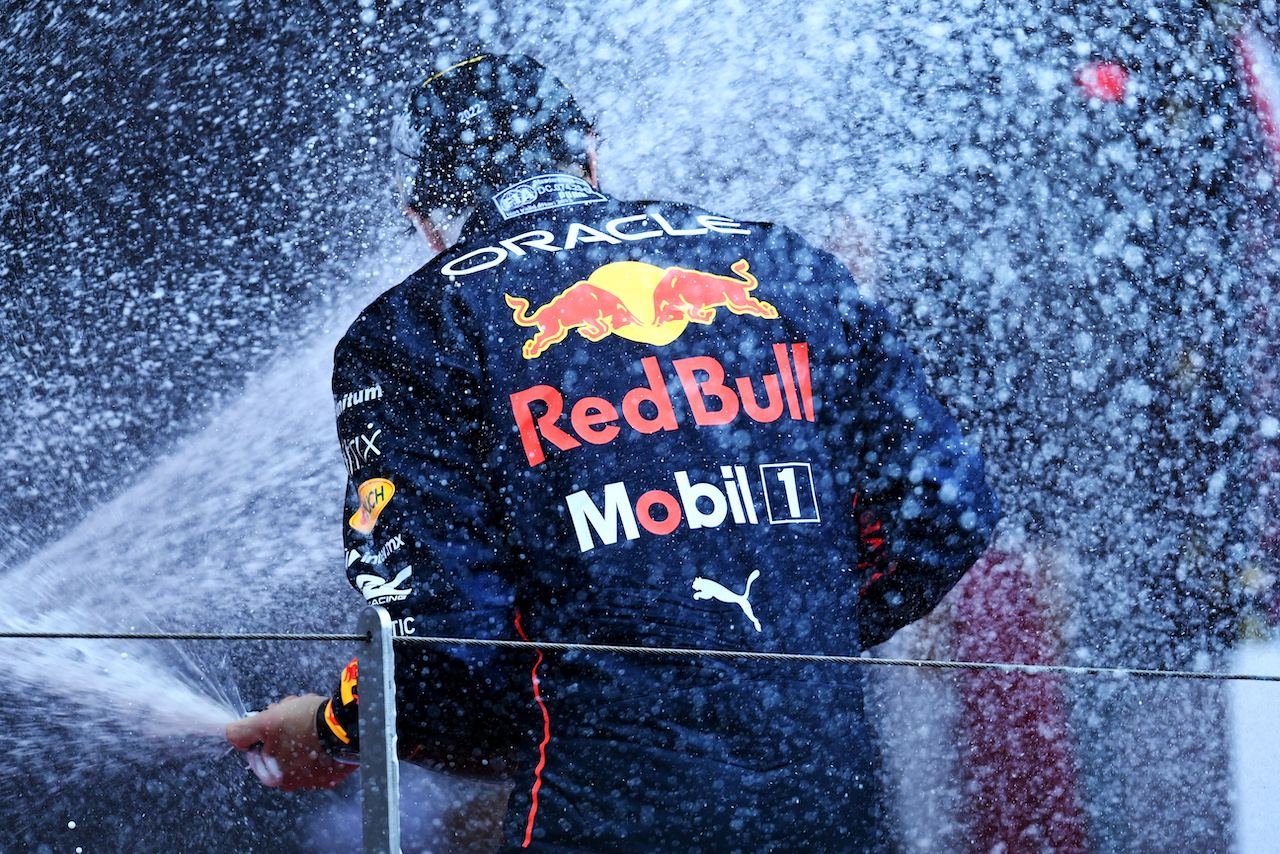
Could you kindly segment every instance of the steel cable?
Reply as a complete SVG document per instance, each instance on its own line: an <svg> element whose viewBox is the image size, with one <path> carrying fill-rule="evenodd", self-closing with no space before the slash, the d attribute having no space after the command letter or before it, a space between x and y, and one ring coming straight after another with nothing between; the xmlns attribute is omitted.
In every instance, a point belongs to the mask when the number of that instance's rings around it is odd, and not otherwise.
<svg viewBox="0 0 1280 854"><path fill-rule="evenodd" d="M658 647L423 636L394 637L396 643L442 646L476 646L543 651L588 652L633 655L752 660L798 663L846 664L1019 673L1031 675L1055 674L1126 678L1172 678L1206 680L1280 682L1280 675L1239 674L1216 671L1196 671L1111 667L1025 664L1013 663L883 658L861 655L857 656L762 652L739 650ZM371 635L336 633L298 633L90 632L0 632L0 639L173 640L346 642L371 642Z"/></svg>

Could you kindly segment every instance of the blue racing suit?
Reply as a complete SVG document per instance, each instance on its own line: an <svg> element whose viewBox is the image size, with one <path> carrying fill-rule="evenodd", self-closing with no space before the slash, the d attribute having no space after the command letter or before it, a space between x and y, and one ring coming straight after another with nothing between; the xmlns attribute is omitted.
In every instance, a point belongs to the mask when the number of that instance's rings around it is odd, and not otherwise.
<svg viewBox="0 0 1280 854"><path fill-rule="evenodd" d="M863 298L842 264L781 226L736 221L679 203L615 201L575 176L549 173L509 186L473 214L459 243L368 306L337 347L333 385L340 438L350 477L344 520L348 575L370 602L387 607L401 635L847 655L873 645L933 608L986 547L999 512L980 459L924 385L919 366L882 309ZM396 644L400 755L450 772L512 779L505 845L544 851L855 851L871 848L877 813L875 757L862 712L861 675L844 666L593 652L562 652ZM335 754L356 749L354 666L321 712L321 737Z"/></svg>

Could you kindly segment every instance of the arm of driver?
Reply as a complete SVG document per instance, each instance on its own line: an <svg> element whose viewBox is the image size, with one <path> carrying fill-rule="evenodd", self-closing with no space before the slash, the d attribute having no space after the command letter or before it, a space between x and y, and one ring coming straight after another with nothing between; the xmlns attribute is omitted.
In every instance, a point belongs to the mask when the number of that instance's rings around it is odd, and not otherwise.
<svg viewBox="0 0 1280 854"><path fill-rule="evenodd" d="M250 763L263 782L286 791L335 787L359 766L333 760L320 743L316 730L317 711L327 699L315 694L308 694L301 697L291 696L271 705L265 710L229 724L226 731L228 741L239 751L252 751L260 746L262 758L274 764L267 775Z"/></svg>

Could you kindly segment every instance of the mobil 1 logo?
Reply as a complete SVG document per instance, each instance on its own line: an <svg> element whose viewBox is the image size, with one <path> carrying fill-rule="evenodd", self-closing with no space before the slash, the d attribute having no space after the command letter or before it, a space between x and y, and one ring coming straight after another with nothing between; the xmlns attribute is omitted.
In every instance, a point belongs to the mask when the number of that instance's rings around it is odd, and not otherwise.
<svg viewBox="0 0 1280 854"><path fill-rule="evenodd" d="M630 541L641 537L640 530L659 537L671 534L683 526L689 529L718 528L724 525L792 524L819 523L820 517L811 467L807 462L760 464L757 478L750 478L744 465L721 465L718 477L711 473L702 474L703 479L695 480L687 470L670 473L676 489L644 488L620 481L607 484L601 489L579 491L564 497L580 550L585 553L601 545L615 545L621 536Z"/></svg>

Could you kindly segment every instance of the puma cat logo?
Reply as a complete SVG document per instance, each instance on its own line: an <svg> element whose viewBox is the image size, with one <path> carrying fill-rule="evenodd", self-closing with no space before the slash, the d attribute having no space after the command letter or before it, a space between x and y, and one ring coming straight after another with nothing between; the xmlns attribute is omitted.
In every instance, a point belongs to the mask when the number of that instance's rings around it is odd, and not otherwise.
<svg viewBox="0 0 1280 854"><path fill-rule="evenodd" d="M758 633L762 630L761 624L754 614L749 598L751 586L760 574L759 570L755 570L749 575L744 592L740 594L735 593L714 580L698 577L693 580L694 599L715 599L722 602L739 605L747 617L754 625Z"/></svg>

